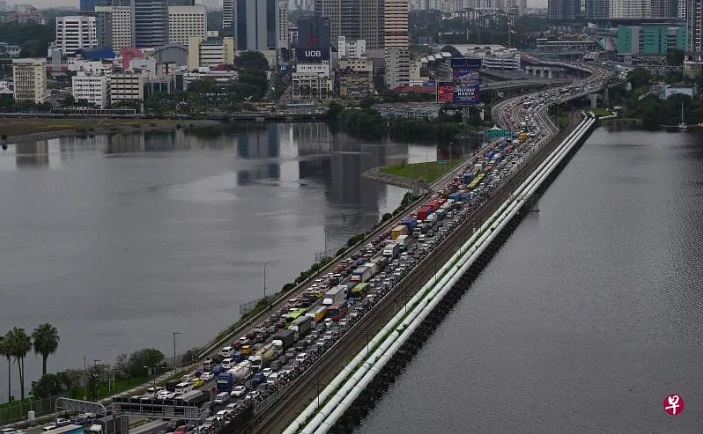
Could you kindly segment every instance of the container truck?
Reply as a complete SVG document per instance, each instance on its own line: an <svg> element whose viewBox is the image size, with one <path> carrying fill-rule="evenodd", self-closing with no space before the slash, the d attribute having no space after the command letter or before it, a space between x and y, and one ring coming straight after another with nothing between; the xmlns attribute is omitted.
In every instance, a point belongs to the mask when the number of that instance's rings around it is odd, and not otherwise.
<svg viewBox="0 0 703 434"><path fill-rule="evenodd" d="M413 230L417 225L417 218L411 216L407 216L402 219L401 223L406 226L407 226L408 230L408 232L412 232Z"/></svg>
<svg viewBox="0 0 703 434"><path fill-rule="evenodd" d="M383 252L384 256L394 259L398 257L400 253L400 247L398 243L392 243L385 246Z"/></svg>
<svg viewBox="0 0 703 434"><path fill-rule="evenodd" d="M232 369L221 373L217 376L216 383L217 392L230 392L233 387L234 387L235 383L235 377L233 372L231 372L237 368Z"/></svg>
<svg viewBox="0 0 703 434"><path fill-rule="evenodd" d="M322 306L329 306L343 302L347 298L348 287L345 285L339 285L327 291L322 301ZM364 267L360 267L353 271L353 274L350 280L354 281L354 273L363 268L364 270L368 271L368 268Z"/></svg>
<svg viewBox="0 0 703 434"><path fill-rule="evenodd" d="M423 206L418 210L417 215L417 219L420 220L425 220L427 216L433 212L432 208L428 206Z"/></svg>
<svg viewBox="0 0 703 434"><path fill-rule="evenodd" d="M282 349L285 350L289 348L295 344L295 331L288 329L282 329L275 333L272 337L272 341L277 340L281 342Z"/></svg>
<svg viewBox="0 0 703 434"><path fill-rule="evenodd" d="M393 240L397 239L400 235L404 235L408 233L408 227L404 225L399 225L395 227L394 227L391 232L391 237Z"/></svg>
<svg viewBox="0 0 703 434"><path fill-rule="evenodd" d="M363 266L368 267L372 270L371 271L372 275L373 275L377 274L380 270L380 266L376 263L374 261L370 261L363 264Z"/></svg>
<svg viewBox="0 0 703 434"><path fill-rule="evenodd" d="M406 249L410 241L410 236L408 235L400 235L397 240L396 238L396 242L400 247L402 249Z"/></svg>
<svg viewBox="0 0 703 434"><path fill-rule="evenodd" d="M350 280L353 282L358 282L362 283L367 281L373 276L372 271L369 267L361 266L353 270ZM323 300L323 304L325 304L324 302Z"/></svg>
<svg viewBox="0 0 703 434"><path fill-rule="evenodd" d="M308 316L302 316L297 319L293 322L289 328L289 330L293 330L297 335L296 340L298 340L303 337L309 332L312 327L312 319Z"/></svg>
<svg viewBox="0 0 703 434"><path fill-rule="evenodd" d="M473 178L474 174L471 172L466 172L463 176L463 184L467 184L470 183Z"/></svg>

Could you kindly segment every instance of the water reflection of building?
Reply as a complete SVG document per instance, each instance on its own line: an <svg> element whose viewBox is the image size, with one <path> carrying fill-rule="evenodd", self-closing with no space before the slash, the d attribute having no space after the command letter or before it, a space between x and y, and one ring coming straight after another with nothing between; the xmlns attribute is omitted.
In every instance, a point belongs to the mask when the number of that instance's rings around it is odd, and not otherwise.
<svg viewBox="0 0 703 434"><path fill-rule="evenodd" d="M306 123L304 124L294 124L292 130L293 141L297 144L299 159L298 163L299 169L299 179L306 179L310 178L319 179L328 185L331 181L330 176L331 171L330 169L332 146L332 141L336 139L330 133L328 125L324 123Z"/></svg>
<svg viewBox="0 0 703 434"><path fill-rule="evenodd" d="M16 168L30 168L49 167L49 162L48 141L42 141L19 143L16 146L15 152Z"/></svg>
<svg viewBox="0 0 703 434"><path fill-rule="evenodd" d="M144 134L138 133L128 133L126 134L116 134L107 136L107 142L105 150L106 154L116 154L140 152L145 152L145 141Z"/></svg>
<svg viewBox="0 0 703 434"><path fill-rule="evenodd" d="M237 185L247 185L258 180L271 178L276 179L280 179L280 166L278 161L280 145L280 137L278 125L271 123L259 128L253 128L242 131L237 134L237 153L238 157L245 160L268 159L277 159L269 163L263 164L250 165L245 169L237 171Z"/></svg>

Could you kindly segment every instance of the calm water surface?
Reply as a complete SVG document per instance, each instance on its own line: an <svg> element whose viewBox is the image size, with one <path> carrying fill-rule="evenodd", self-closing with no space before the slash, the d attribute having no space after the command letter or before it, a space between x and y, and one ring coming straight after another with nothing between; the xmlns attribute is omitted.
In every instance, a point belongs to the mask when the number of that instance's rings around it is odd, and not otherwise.
<svg viewBox="0 0 703 434"><path fill-rule="evenodd" d="M359 429L359 433L596 433L699 433L703 414L703 227L703 134L611 132L603 128L596 131L540 200L540 212L529 214L489 265ZM685 412L676 418L665 414L661 403L669 393L680 393L686 402Z"/></svg>
<svg viewBox="0 0 703 434"><path fill-rule="evenodd" d="M172 332L178 331L177 352L203 344L240 316L238 307L263 295L265 262L267 292L275 292L314 262L315 255L327 248L335 251L351 236L372 227L382 214L398 207L405 190L360 178L362 171L393 162L434 160L434 150L417 145L363 142L341 135L332 135L325 124L274 124L259 128L166 133L133 134L81 139L68 138L21 144L0 152L0 233L0 332L17 325L30 331L41 322L56 324L62 338L57 354L49 359L50 370L82 366L96 359L113 362L117 355L145 347L156 347L172 355ZM28 382L36 378L41 362L33 356L28 357ZM6 386L0 387L0 400L6 399ZM0 384L6 384L5 371L0 370Z"/></svg>

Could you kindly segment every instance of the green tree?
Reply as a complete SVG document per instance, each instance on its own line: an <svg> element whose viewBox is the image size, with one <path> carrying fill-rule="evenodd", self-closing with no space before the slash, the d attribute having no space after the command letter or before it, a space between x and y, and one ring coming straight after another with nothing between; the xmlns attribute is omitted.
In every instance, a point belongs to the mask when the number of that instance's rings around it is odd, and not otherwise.
<svg viewBox="0 0 703 434"><path fill-rule="evenodd" d="M159 366L163 362L165 358L164 354L160 350L153 348L146 348L135 351L131 354L127 362L128 370L128 374L131 376L142 376L147 375L148 371L146 367L150 368Z"/></svg>
<svg viewBox="0 0 703 434"><path fill-rule="evenodd" d="M4 356L7 360L8 368L8 399L11 395L11 384L12 380L11 373L11 362L12 354L10 346L9 332L4 336L0 336L0 356Z"/></svg>
<svg viewBox="0 0 703 434"><path fill-rule="evenodd" d="M60 339L56 327L48 323L44 323L35 328L32 334L33 347L35 354L41 354L42 358L42 377L47 375L47 360L50 355L56 353Z"/></svg>
<svg viewBox="0 0 703 434"><path fill-rule="evenodd" d="M650 73L646 70L642 68L635 68L627 74L627 78L634 90L641 87L648 86L652 78Z"/></svg>
<svg viewBox="0 0 703 434"><path fill-rule="evenodd" d="M667 64L673 66L679 66L683 65L684 60L685 56L685 51L678 49L672 49L667 51L666 56Z"/></svg>
<svg viewBox="0 0 703 434"><path fill-rule="evenodd" d="M14 357L18 367L20 385L21 397L22 401L25 397L25 378L24 359L31 350L32 348L31 338L27 334L23 328L13 327L4 338L9 341L9 348L12 356Z"/></svg>
<svg viewBox="0 0 703 434"><path fill-rule="evenodd" d="M261 52L257 51L242 51L237 58L236 63L240 70L249 70L253 69L257 70L268 71L269 69L269 64L267 59Z"/></svg>
<svg viewBox="0 0 703 434"><path fill-rule="evenodd" d="M39 381L32 383L32 393L35 397L44 398L60 394L67 391L66 386L62 378L59 374L46 374L41 377Z"/></svg>

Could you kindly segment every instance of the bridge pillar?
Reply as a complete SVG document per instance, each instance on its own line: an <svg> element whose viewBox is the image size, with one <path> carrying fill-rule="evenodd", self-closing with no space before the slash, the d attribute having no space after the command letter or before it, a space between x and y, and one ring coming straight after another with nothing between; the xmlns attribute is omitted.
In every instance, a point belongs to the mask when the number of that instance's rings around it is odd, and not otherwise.
<svg viewBox="0 0 703 434"><path fill-rule="evenodd" d="M605 106L605 107L609 106L609 90L607 86L605 86L603 93L603 106Z"/></svg>
<svg viewBox="0 0 703 434"><path fill-rule="evenodd" d="M591 109L596 109L597 107L597 100L598 94L589 94L589 96L591 104Z"/></svg>
<svg viewBox="0 0 703 434"><path fill-rule="evenodd" d="M548 77L551 81L552 77L553 79L552 68L548 68Z"/></svg>

